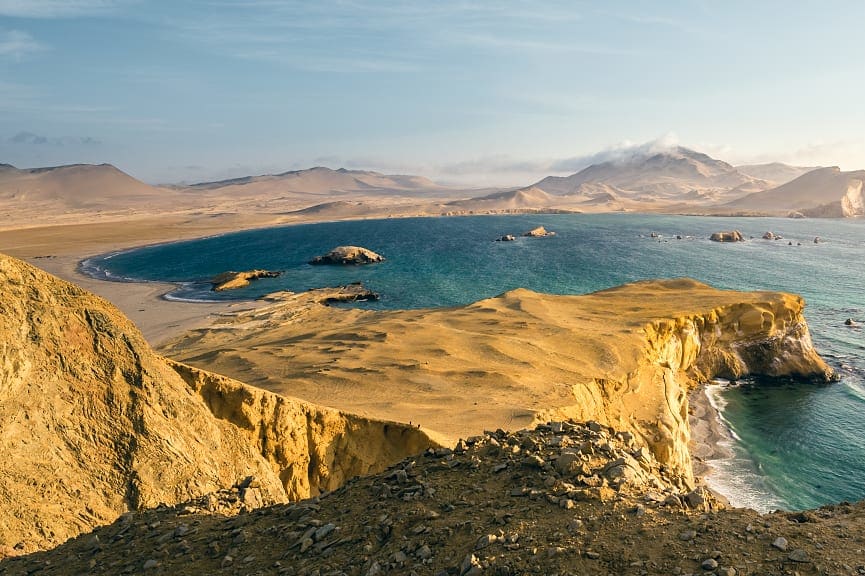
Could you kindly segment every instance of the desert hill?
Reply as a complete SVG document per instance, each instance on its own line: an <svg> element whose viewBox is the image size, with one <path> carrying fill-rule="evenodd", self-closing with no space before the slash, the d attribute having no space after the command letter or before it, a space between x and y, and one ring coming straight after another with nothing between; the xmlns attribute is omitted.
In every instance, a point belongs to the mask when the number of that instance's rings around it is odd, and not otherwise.
<svg viewBox="0 0 865 576"><path fill-rule="evenodd" d="M500 211L529 208L544 208L555 204L556 200L546 192L536 187L532 187L516 190L508 190L496 192L482 196L461 200L455 200L445 204L445 210L463 210L480 212L485 211Z"/></svg>
<svg viewBox="0 0 865 576"><path fill-rule="evenodd" d="M837 167L829 167L812 170L777 188L751 194L728 203L724 206L735 209L761 211L771 214L784 215L795 212L814 217L851 217L865 215L865 170L843 172Z"/></svg>
<svg viewBox="0 0 865 576"><path fill-rule="evenodd" d="M763 574L856 574L863 557L858 547L865 506L845 504L804 512L761 515L746 509L723 509L705 490L684 491L630 435L594 423L553 422L528 430L510 433L497 431L471 438L452 449L433 450L405 460L378 475L350 480L344 487L314 499L227 516L210 512L215 497L123 516L116 523L75 539L53 550L0 562L0 575L50 574L183 574L188 576L265 574L284 575L342 574L356 576L392 574L441 575L473 575L572 574L576 575Z"/></svg>
<svg viewBox="0 0 865 576"><path fill-rule="evenodd" d="M418 428L357 417L269 393L220 376L168 361L153 352L135 327L110 303L13 258L0 254L0 460L0 552L51 547L95 526L111 522L127 511L180 502L240 485L239 497L251 507L305 497L334 488L352 476L372 472L432 444Z"/></svg>
<svg viewBox="0 0 865 576"><path fill-rule="evenodd" d="M416 197L446 195L450 190L423 177L407 175L386 175L372 171L350 170L342 168L336 170L324 167L316 167L308 169L288 172L272 175L249 176L214 182L206 182L190 185L191 190L218 190L223 194L248 195L275 195L291 193L307 194L313 196L331 195L338 196L363 194L408 195Z"/></svg>
<svg viewBox="0 0 865 576"><path fill-rule="evenodd" d="M62 208L71 209L92 207L107 207L113 202L127 203L131 205L140 205L153 200L169 193L169 191L150 186L132 177L109 164L93 165L80 164L63 166L27 169L18 169L6 164L0 171L0 201L6 202L15 201L23 203L40 203L53 202Z"/></svg>
<svg viewBox="0 0 865 576"><path fill-rule="evenodd" d="M820 167L808 167L794 166L778 162L763 164L741 165L735 166L736 170L746 175L772 183L776 186L782 185L799 177L807 173Z"/></svg>
<svg viewBox="0 0 865 576"><path fill-rule="evenodd" d="M564 195L580 193L580 187L585 184L605 184L634 199L676 200L683 194L696 190L760 190L768 188L771 184L744 174L726 162L712 158L708 155L679 146L665 150L634 154L629 156L592 165L572 175L564 177L549 176L533 185L551 194Z"/></svg>

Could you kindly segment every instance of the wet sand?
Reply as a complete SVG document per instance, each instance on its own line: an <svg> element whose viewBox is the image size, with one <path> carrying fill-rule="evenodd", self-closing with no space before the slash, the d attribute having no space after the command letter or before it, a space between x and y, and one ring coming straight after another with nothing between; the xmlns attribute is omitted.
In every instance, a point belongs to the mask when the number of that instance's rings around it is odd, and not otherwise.
<svg viewBox="0 0 865 576"><path fill-rule="evenodd" d="M693 465L694 478L702 478L711 490L712 487L711 477L713 469L710 462L733 457L732 452L722 444L730 439L718 413L711 403L706 393L706 387L713 384L706 384L698 387L689 394L689 423L691 434L690 449ZM717 491L712 490L718 497L724 499Z"/></svg>

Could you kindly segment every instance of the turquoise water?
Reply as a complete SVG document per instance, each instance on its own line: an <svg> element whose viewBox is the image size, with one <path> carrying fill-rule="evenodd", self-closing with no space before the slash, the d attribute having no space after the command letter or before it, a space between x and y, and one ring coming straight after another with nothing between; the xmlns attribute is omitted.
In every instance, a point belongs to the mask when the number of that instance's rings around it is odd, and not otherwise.
<svg viewBox="0 0 865 576"><path fill-rule="evenodd" d="M843 325L848 317L865 321L865 266L865 222L833 220L751 219L611 214L607 215L536 215L401 219L312 224L243 232L199 240L148 247L87 260L81 267L91 275L119 280L172 281L180 286L169 298L200 300L253 298L277 290L298 290L361 281L382 295L379 301L362 306L391 309L460 305L520 287L551 293L585 293L640 279L688 276L721 288L782 290L802 294L809 303L806 313L817 348L842 377L840 382L823 386L802 382L751 382L709 390L735 438L732 459L717 463L714 482L734 503L763 510L771 508L801 509L835 501L865 499L865 331ZM387 262L367 267L313 267L305 262L341 244L359 244L385 255ZM219 272L255 268L284 271L280 278L259 280L243 290L216 294L205 280ZM540 225L557 232L556 237L500 242L491 241L504 233L518 234ZM712 231L735 229L755 238L744 243L720 244L707 240ZM759 239L767 229L784 236L784 240L770 241Z"/></svg>

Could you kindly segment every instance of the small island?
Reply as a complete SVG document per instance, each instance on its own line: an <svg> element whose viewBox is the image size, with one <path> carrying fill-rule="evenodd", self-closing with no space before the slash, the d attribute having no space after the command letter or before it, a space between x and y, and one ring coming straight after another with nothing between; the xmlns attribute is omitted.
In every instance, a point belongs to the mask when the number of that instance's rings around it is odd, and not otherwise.
<svg viewBox="0 0 865 576"><path fill-rule="evenodd" d="M716 232L710 236L710 240L717 242L744 242L745 238L744 237L739 230L732 230L734 231Z"/></svg>
<svg viewBox="0 0 865 576"><path fill-rule="evenodd" d="M552 231L547 231L544 226L539 226L525 233L521 236L528 237L545 237L554 236L556 233Z"/></svg>
<svg viewBox="0 0 865 576"><path fill-rule="evenodd" d="M212 290L217 292L222 291L242 288L248 286L251 281L263 278L272 278L279 277L282 273L278 271L259 270L242 271L241 272L233 271L229 271L219 274L208 281L213 285Z"/></svg>
<svg viewBox="0 0 865 576"><path fill-rule="evenodd" d="M321 256L317 256L308 262L312 265L357 265L377 263L385 260L384 257L369 249L357 246L338 246L326 254Z"/></svg>

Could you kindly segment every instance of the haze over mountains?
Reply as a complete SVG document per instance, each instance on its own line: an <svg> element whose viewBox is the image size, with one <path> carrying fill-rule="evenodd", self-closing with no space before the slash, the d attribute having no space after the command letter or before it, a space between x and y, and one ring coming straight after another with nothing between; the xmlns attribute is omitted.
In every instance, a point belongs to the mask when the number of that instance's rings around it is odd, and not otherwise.
<svg viewBox="0 0 865 576"><path fill-rule="evenodd" d="M863 215L865 171L842 172L837 168L808 168L776 163L737 166L681 146L659 149L640 149L619 158L596 163L568 176L549 176L529 186L504 189L470 190L446 187L423 177L321 167L188 185L152 186L139 181L110 165L79 165L21 170L7 164L0 165L0 216L11 222L52 213L56 224L75 220L86 214L107 218L147 213L238 214L270 214L288 221L313 218L340 219L359 217L546 211L598 212L623 211L823 217L853 217Z"/></svg>

